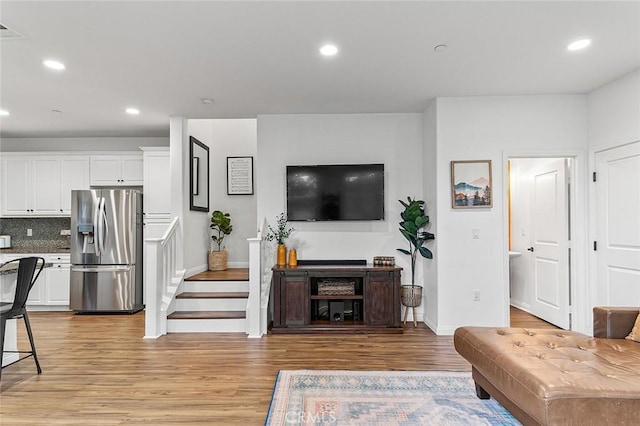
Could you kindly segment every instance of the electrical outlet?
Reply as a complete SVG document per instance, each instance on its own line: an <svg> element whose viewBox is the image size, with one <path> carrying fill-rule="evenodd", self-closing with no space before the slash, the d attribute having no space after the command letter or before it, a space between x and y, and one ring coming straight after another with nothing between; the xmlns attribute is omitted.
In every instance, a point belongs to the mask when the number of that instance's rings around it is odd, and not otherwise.
<svg viewBox="0 0 640 426"><path fill-rule="evenodd" d="M61 230L60 233L61 236L70 236L71 234L71 230Z"/></svg>
<svg viewBox="0 0 640 426"><path fill-rule="evenodd" d="M28 228L30 229L27 229L27 236L29 237L33 236L33 234L32 229Z"/></svg>
<svg viewBox="0 0 640 426"><path fill-rule="evenodd" d="M474 290L473 293L473 301L480 301L480 290Z"/></svg>

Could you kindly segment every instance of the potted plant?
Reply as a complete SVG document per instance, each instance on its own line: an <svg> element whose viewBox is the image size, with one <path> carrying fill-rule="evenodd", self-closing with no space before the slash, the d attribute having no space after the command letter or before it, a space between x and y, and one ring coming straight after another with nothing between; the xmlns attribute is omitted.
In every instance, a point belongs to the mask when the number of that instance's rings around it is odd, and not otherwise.
<svg viewBox="0 0 640 426"><path fill-rule="evenodd" d="M276 240L278 245L277 258L277 265L286 265L286 247L284 244L284 240L289 237L294 228L287 226L288 222L283 211L277 218L276 230L270 225L268 225L268 230L265 239L268 241Z"/></svg>
<svg viewBox="0 0 640 426"><path fill-rule="evenodd" d="M421 200L417 200L407 197L408 203L401 200L398 201L406 208L401 213L402 222L399 223L401 233L409 241L409 250L398 248L397 250L411 257L411 285L401 285L401 300L403 305L408 308L413 308L414 326L416 323L415 312L415 308L421 305L422 299L422 287L415 285L415 272L416 260L419 253L423 258L433 259L433 254L424 244L429 240L435 239L434 234L422 230L429 222L429 218L425 213L424 206L425 202ZM408 313L408 309L405 310L404 322L406 323Z"/></svg>
<svg viewBox="0 0 640 426"><path fill-rule="evenodd" d="M227 270L227 253L226 248L222 245L224 238L232 232L233 228L231 221L230 214L218 210L211 212L211 222L210 227L213 231L211 237L213 241L217 246L217 250L211 249L208 255L208 269L212 271Z"/></svg>

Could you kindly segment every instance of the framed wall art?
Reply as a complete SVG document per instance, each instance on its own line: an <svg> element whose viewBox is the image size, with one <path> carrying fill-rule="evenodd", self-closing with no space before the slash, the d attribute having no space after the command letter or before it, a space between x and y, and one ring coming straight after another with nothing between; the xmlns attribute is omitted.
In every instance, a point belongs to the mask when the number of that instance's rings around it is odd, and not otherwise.
<svg viewBox="0 0 640 426"><path fill-rule="evenodd" d="M227 195L253 195L253 157L249 156L245 156L243 157L227 157Z"/></svg>
<svg viewBox="0 0 640 426"><path fill-rule="evenodd" d="M491 160L467 160L465 161L451 161L451 182L452 208L457 209L480 208L491 208L493 199L492 194L492 179Z"/></svg>
<svg viewBox="0 0 640 426"><path fill-rule="evenodd" d="M194 211L209 212L209 147L191 135L190 140L190 161L189 165L190 171L190 210Z"/></svg>

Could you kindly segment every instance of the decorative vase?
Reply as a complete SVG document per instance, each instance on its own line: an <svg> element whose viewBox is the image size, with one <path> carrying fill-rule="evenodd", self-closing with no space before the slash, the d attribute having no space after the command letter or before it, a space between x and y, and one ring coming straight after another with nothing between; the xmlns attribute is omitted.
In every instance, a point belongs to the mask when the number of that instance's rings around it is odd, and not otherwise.
<svg viewBox="0 0 640 426"><path fill-rule="evenodd" d="M277 262L276 262L278 266L284 266L287 264L286 257L287 252L286 247L284 244L278 244L277 251Z"/></svg>
<svg viewBox="0 0 640 426"><path fill-rule="evenodd" d="M408 316L409 308L412 308L414 327L417 326L416 307L420 306L422 302L422 287L413 285L401 285L401 300L402 304L406 307L405 311L403 324L407 324L406 323Z"/></svg>
<svg viewBox="0 0 640 426"><path fill-rule="evenodd" d="M211 271L218 271L227 270L227 253L226 249L221 251L209 251L208 256L208 269Z"/></svg>
<svg viewBox="0 0 640 426"><path fill-rule="evenodd" d="M289 251L288 266L293 267L297 266L297 251L294 249L290 249Z"/></svg>

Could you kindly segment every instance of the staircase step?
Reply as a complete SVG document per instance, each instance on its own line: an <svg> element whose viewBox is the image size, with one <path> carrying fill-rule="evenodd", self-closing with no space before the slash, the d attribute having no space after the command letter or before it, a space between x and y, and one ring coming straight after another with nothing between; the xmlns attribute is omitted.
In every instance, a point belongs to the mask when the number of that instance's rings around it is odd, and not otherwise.
<svg viewBox="0 0 640 426"><path fill-rule="evenodd" d="M191 318L189 319L169 319L167 322L167 333L246 333L246 318L216 319L207 319Z"/></svg>
<svg viewBox="0 0 640 426"><path fill-rule="evenodd" d="M249 292L183 292L175 297L178 299L245 299L249 297Z"/></svg>
<svg viewBox="0 0 640 426"><path fill-rule="evenodd" d="M184 281L181 287L182 293L189 292L247 292L249 289L249 281Z"/></svg>
<svg viewBox="0 0 640 426"><path fill-rule="evenodd" d="M245 311L248 303L248 296L242 296L244 297L236 298L224 298L210 297L206 298L194 297L176 297L175 304L175 311Z"/></svg>
<svg viewBox="0 0 640 426"><path fill-rule="evenodd" d="M249 268L230 268L223 271L205 271L184 279L186 281L249 281Z"/></svg>
<svg viewBox="0 0 640 426"><path fill-rule="evenodd" d="M247 316L245 311L176 311L166 317L171 320L174 319L243 319Z"/></svg>

